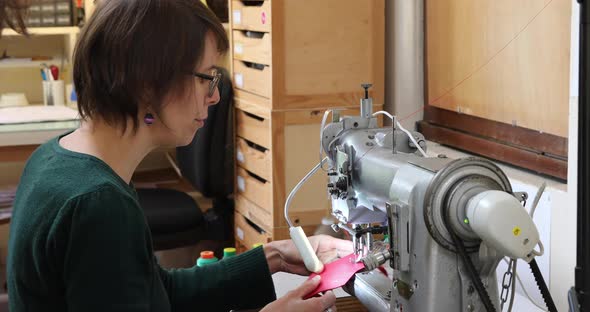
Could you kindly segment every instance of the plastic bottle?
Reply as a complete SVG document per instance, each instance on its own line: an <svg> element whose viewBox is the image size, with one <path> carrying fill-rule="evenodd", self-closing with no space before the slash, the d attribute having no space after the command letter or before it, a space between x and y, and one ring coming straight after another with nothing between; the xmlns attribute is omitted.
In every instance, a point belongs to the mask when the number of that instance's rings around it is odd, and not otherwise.
<svg viewBox="0 0 590 312"><path fill-rule="evenodd" d="M214 263L218 261L218 258L215 257L213 252L211 251L203 251L200 253L200 257L197 260L197 266L201 267Z"/></svg>
<svg viewBox="0 0 590 312"><path fill-rule="evenodd" d="M236 256L236 248L230 247L226 248L224 248L223 253L223 259L226 259L231 257Z"/></svg>

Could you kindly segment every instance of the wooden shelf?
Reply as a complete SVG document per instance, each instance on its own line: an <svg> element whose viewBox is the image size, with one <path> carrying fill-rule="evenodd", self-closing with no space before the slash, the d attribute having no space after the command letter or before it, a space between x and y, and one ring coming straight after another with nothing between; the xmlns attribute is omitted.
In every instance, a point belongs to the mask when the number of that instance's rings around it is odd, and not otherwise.
<svg viewBox="0 0 590 312"><path fill-rule="evenodd" d="M76 26L71 26L69 27L38 27L28 28L29 33L32 35L70 35L79 34L80 28ZM23 36L11 29L3 29L2 32L2 36Z"/></svg>
<svg viewBox="0 0 590 312"><path fill-rule="evenodd" d="M41 64L62 64L63 62L64 67L68 67L69 66L69 62L67 60L63 60L59 59L55 59L40 61L28 61L24 60L20 61L11 61L5 62L1 60L0 61L0 68L32 68L37 69L41 67Z"/></svg>

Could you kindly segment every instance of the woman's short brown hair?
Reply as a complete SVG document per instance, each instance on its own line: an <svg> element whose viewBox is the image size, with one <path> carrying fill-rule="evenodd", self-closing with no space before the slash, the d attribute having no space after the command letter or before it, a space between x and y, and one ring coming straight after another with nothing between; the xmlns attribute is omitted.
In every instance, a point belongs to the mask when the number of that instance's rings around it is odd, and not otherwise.
<svg viewBox="0 0 590 312"><path fill-rule="evenodd" d="M128 118L133 121L134 131L138 126L138 113L141 105L146 105L157 115L161 110L164 98L169 94L183 94L186 83L195 67L201 62L204 52L206 34L211 32L216 40L218 52L227 52L229 45L225 30L215 15L198 0L103 0L98 2L96 9L82 31L74 53L74 66L73 75L75 88L78 96L78 108L82 119L99 117L111 125L122 126L125 132Z"/></svg>

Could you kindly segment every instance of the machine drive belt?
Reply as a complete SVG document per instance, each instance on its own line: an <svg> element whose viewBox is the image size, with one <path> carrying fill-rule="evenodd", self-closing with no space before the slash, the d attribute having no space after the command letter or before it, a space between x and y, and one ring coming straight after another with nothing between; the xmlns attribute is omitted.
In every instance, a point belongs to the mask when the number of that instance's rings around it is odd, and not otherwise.
<svg viewBox="0 0 590 312"><path fill-rule="evenodd" d="M549 311L550 312L558 312L555 305L544 279L538 266L534 258L529 264L531 270L545 303Z"/></svg>
<svg viewBox="0 0 590 312"><path fill-rule="evenodd" d="M486 289L477 272L474 265L469 256L461 239L455 232L450 224L448 209L446 204L443 208L444 224L452 239L456 249L460 256L467 270L467 272L487 312L496 312L496 309L493 304Z"/></svg>
<svg viewBox="0 0 590 312"><path fill-rule="evenodd" d="M453 231L449 231L453 239L454 243L465 266L466 266L467 272L482 302L485 307L487 312L497 312L492 302L486 289L483 284L471 259L466 251L462 241Z"/></svg>

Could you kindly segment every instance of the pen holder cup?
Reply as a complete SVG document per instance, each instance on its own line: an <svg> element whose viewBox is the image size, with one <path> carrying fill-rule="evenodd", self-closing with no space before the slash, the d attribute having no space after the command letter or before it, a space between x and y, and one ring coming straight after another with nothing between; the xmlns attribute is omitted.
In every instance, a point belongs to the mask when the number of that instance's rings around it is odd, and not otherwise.
<svg viewBox="0 0 590 312"><path fill-rule="evenodd" d="M58 80L54 81L42 81L43 93L43 104L46 106L65 106L65 86L63 80Z"/></svg>

